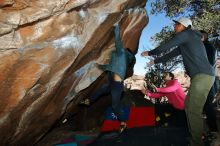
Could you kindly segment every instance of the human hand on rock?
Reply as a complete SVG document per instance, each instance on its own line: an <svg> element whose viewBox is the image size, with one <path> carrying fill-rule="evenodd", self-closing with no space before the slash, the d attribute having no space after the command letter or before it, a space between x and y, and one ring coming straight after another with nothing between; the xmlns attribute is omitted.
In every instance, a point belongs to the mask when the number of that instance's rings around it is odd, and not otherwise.
<svg viewBox="0 0 220 146"><path fill-rule="evenodd" d="M141 53L141 55L142 57L149 56L149 55L148 51L145 51Z"/></svg>

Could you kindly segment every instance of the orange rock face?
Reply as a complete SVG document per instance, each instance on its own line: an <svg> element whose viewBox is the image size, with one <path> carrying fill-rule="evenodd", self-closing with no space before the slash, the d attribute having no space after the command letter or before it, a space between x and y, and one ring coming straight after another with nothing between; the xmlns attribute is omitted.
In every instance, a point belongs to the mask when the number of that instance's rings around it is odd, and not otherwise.
<svg viewBox="0 0 220 146"><path fill-rule="evenodd" d="M113 32L112 26L122 17L120 23L122 40L125 48L131 48L134 53L137 52L138 43L141 32L148 21L147 15L143 7L147 1L125 0L101 0L97 1L83 0L40 0L36 1L24 0L0 0L0 65L0 145L15 146L30 146L35 144L51 127L64 113L68 103L74 99L79 92L88 87L101 75L102 71L96 67L95 63L108 63L111 53L111 51L115 49L114 45Z"/></svg>

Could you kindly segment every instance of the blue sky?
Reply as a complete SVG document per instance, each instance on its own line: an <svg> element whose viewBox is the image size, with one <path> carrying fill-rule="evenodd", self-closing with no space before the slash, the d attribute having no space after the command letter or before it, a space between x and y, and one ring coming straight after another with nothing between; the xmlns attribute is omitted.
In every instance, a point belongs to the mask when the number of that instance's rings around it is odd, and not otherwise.
<svg viewBox="0 0 220 146"><path fill-rule="evenodd" d="M151 15L150 12L151 8L150 4L152 0L148 0L148 1L145 8L146 8L149 18L149 22L145 28L143 29L142 34L140 38L140 40L138 52L136 55L136 63L134 67L134 74L139 75L145 75L145 74L147 70L145 69L144 68L147 62L149 61L148 58L144 58L140 56L141 52L142 52L146 49L147 50L154 49L154 45L152 41L150 41L150 37L151 37L158 32L160 32L162 28L162 27L173 24L172 23L172 20L168 19L164 14L155 15Z"/></svg>

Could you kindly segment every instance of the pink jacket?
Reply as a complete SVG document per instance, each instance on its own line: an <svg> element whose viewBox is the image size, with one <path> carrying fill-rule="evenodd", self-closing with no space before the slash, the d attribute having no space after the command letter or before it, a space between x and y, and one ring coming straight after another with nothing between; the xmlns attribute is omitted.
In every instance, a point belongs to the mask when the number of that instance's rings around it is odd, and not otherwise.
<svg viewBox="0 0 220 146"><path fill-rule="evenodd" d="M166 82L166 87L158 88L156 88L156 91L159 93L149 93L146 95L152 98L159 98L163 96L166 96L168 98L168 102L176 108L182 110L184 109L184 103L186 96L183 90L182 89L181 85L179 84L178 80L174 79L176 80L171 80Z"/></svg>

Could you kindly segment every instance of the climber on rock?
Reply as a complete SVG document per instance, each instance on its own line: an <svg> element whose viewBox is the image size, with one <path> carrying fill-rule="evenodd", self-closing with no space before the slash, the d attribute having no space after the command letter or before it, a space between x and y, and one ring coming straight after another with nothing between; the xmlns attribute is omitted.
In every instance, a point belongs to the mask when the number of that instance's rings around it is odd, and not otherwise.
<svg viewBox="0 0 220 146"><path fill-rule="evenodd" d="M117 118L120 122L120 126L119 133L123 132L126 128L126 115L125 117L124 112L122 109L123 105L122 105L121 101L123 90L124 89L123 82L126 77L126 73L128 69L129 66L133 66L135 62L135 57L129 48L124 48L120 35L120 29L117 23L114 27L115 42L115 46L116 50L112 52L111 59L109 63L105 65L99 65L100 68L105 71L108 75L108 82L100 87L96 92L92 93L89 97L85 99L80 102L81 105L89 105L98 98L105 94L111 93L112 103L112 108L114 113L117 117Z"/></svg>

